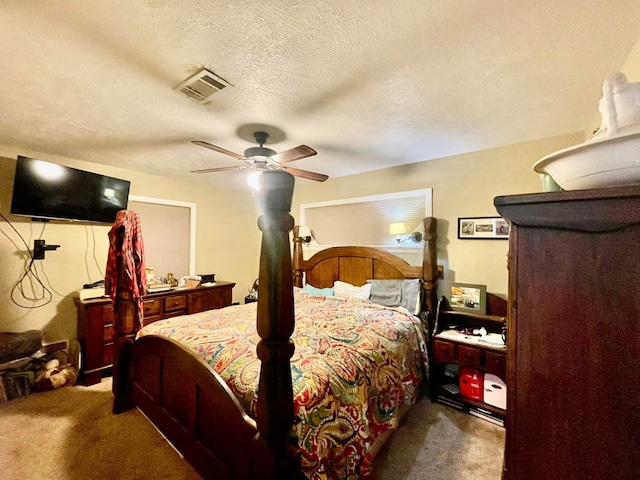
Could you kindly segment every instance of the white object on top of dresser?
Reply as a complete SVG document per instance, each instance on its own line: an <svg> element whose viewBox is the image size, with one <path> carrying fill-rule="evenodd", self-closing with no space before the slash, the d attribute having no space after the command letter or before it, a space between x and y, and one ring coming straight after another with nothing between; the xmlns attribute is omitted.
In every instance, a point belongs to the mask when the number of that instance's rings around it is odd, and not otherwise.
<svg viewBox="0 0 640 480"><path fill-rule="evenodd" d="M581 144L560 150L544 157L536 162L533 167L534 171L550 175L563 189L567 190L636 185L640 185L640 83L628 83L624 73L614 73L607 77L603 86L603 95L599 104L602 121L597 133L590 139Z"/></svg>

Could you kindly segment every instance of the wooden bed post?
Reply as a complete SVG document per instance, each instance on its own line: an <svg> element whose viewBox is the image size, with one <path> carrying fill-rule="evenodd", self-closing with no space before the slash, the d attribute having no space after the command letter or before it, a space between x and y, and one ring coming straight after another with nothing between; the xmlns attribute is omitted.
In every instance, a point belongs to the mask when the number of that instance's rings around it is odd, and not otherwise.
<svg viewBox="0 0 640 480"><path fill-rule="evenodd" d="M303 286L303 274L301 270L300 271L301 266L300 264L303 258L302 247L302 239L299 235L299 226L294 226L293 231L293 240L294 244L293 249L293 278L294 286L302 288Z"/></svg>
<svg viewBox="0 0 640 480"><path fill-rule="evenodd" d="M260 260L257 314L257 330L261 340L256 348L261 364L256 417L260 440L265 442L275 457L275 471L270 474L270 478L285 479L293 478L300 469L287 449L293 439L290 438L294 420L294 407L290 360L294 352L294 345L290 338L294 328L293 276L289 239L289 233L295 224L290 212L295 178L287 172L275 170L262 172L259 182L258 200L262 213L258 220L258 227L263 233Z"/></svg>
<svg viewBox="0 0 640 480"><path fill-rule="evenodd" d="M435 217L426 217L423 219L424 231L424 235L423 239L425 244L423 252L423 278L425 282L425 289L427 293L425 300L427 310L430 318L434 317L437 303L436 282L438 278L436 240L436 233L437 221Z"/></svg>

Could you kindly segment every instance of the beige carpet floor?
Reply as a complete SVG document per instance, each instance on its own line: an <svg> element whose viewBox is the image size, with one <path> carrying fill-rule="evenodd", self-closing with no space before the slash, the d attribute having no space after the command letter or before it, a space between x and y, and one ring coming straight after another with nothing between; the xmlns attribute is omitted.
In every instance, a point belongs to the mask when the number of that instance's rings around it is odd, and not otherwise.
<svg viewBox="0 0 640 480"><path fill-rule="evenodd" d="M431 403L428 399L424 398L408 412L403 422L381 449L374 461L375 479L381 480L501 480L505 438L505 429L481 419L437 403Z"/></svg>
<svg viewBox="0 0 640 480"><path fill-rule="evenodd" d="M90 387L66 387L49 392L33 394L0 405L0 478L11 480L90 480L95 479L124 480L196 480L200 478L154 428L140 412L135 409L120 415L111 414L111 380L105 378L100 384ZM424 479L435 480L500 480L504 440L504 429L487 422L424 399L410 411L402 425L385 445L375 460L376 480Z"/></svg>

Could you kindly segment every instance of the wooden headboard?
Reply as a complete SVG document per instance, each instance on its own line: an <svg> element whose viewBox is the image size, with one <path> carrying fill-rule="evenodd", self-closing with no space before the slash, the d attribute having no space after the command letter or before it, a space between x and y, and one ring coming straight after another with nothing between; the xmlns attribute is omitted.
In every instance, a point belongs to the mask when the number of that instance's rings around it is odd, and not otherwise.
<svg viewBox="0 0 640 480"><path fill-rule="evenodd" d="M365 284L368 279L403 279L420 278L424 280L425 300L424 309L431 313L435 313L436 301L435 283L438 277L436 258L436 219L432 217L423 218L425 235L424 240L423 266L412 266L404 260L388 252L371 247L355 246L348 246L328 248L317 253L307 260L303 260L302 249L302 240L298 235L298 226L294 227L293 234L294 240L293 262L294 286L302 287L304 282L319 288L331 287L337 279L357 286Z"/></svg>

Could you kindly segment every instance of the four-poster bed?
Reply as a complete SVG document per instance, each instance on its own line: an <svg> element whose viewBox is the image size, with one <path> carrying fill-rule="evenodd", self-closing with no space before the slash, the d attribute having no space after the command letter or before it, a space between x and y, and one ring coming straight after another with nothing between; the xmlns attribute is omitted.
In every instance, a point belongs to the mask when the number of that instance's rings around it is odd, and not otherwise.
<svg viewBox="0 0 640 480"><path fill-rule="evenodd" d="M419 346L401 348L403 358L397 361L383 351L381 345L394 340L386 337L404 337L419 344L419 320L400 309L383 307L364 300L348 300L298 293L294 298L294 287L303 287L303 277L316 288L331 287L337 280L363 286L369 279L423 279L425 310L433 311L437 273L435 260L435 219L425 218L425 252L423 266L412 266L392 254L368 247L330 247L304 261L300 241L294 229L294 256L291 262L289 234L294 226L290 213L294 177L284 171L263 172L257 196L262 212L257 225L263 231L257 304L229 307L195 320L184 317L153 323L136 337L136 310L126 290L119 293L114 327L118 352L114 367L114 413L137 405L204 478L285 479L302 477L300 461L303 440L317 447L317 440L307 440L317 434L306 428L319 415L300 406L300 385L301 370L319 371L311 365L300 367L317 349L333 370L341 370L328 354L348 347L331 344L324 337L317 348L309 326L318 322L317 311L329 312L326 303L333 304L343 312L336 324L348 317L352 323L342 330L364 332L354 340L352 353L363 351L370 342L374 362L383 359L383 392L364 401L371 404L365 414L347 404L348 414L337 414L338 431L357 437L349 428L387 431L397 425L397 407L422 379L418 372ZM218 349L224 342L219 333L214 347L197 344L204 328L216 334L215 325L236 329L230 339L242 364L240 381L221 377L195 350ZM241 315L241 309L252 312L255 335L240 339L234 336L238 329L223 322ZM349 393L376 390L362 383L367 375L353 376L353 384L343 388ZM259 374L245 367L251 361L241 355L245 350L257 351ZM238 390L244 388L244 376L260 377L256 395L253 390ZM368 453L375 435L361 434L355 443L357 449L364 444ZM228 363L230 354L217 357L216 364ZM396 375L404 381L394 386L387 378ZM188 331L177 329L178 324L191 322ZM220 368L223 376L237 367ZM341 379L331 378L332 390ZM381 411L391 418L377 419ZM360 416L350 424L343 419ZM370 323L375 335L365 331ZM321 477L331 477L331 472L325 470ZM362 315L374 313L375 321ZM165 335L182 337L180 342ZM295 438L304 431L305 439ZM294 357L294 351L306 357ZM311 405L310 394L304 398Z"/></svg>

